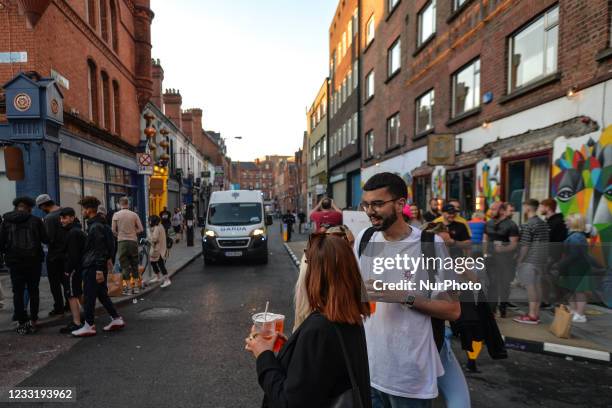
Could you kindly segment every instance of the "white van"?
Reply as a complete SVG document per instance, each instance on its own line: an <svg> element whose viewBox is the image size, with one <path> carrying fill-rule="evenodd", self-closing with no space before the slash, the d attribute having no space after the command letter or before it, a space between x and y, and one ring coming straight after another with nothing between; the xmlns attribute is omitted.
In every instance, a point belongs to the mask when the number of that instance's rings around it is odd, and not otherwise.
<svg viewBox="0 0 612 408"><path fill-rule="evenodd" d="M222 259L239 258L246 258L253 259L262 263L268 263L268 242L267 225L272 225L272 217L265 214L262 191L256 190L230 190L214 192L211 195L208 207L205 224L202 234L203 255L205 264L210 264Z"/></svg>

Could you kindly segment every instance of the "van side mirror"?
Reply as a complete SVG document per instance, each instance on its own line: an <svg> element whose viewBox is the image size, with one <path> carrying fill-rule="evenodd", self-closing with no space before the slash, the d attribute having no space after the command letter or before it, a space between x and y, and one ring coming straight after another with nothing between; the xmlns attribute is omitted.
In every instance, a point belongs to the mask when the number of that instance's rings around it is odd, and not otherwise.
<svg viewBox="0 0 612 408"><path fill-rule="evenodd" d="M268 226L273 225L273 220L272 215L267 214L265 217L265 225Z"/></svg>

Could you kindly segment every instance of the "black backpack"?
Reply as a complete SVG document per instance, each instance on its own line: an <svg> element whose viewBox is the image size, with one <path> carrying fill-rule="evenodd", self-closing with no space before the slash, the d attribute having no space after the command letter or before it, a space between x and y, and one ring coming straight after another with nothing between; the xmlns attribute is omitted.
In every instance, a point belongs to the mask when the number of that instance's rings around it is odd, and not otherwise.
<svg viewBox="0 0 612 408"><path fill-rule="evenodd" d="M436 257L434 244L435 240L435 234L428 231L421 231L421 251L425 258L434 258ZM444 341L445 322L443 320L432 317L431 318L434 339L438 351L441 351ZM371 238L376 231L375 227L369 227L363 234L359 243L358 252L359 258L365 250ZM428 268L428 278L430 283L435 283L436 281L435 274L436 276L435 263L431 268Z"/></svg>
<svg viewBox="0 0 612 408"><path fill-rule="evenodd" d="M41 257L41 253L40 238L38 232L33 223L31 218L25 222L19 223L9 223L8 228L8 236L7 240L8 244L8 249L14 257L28 259Z"/></svg>

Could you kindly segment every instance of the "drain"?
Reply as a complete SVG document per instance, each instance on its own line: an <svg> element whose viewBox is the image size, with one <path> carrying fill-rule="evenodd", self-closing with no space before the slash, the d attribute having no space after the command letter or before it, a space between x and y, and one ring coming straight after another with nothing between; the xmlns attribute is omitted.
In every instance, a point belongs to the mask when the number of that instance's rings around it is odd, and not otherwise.
<svg viewBox="0 0 612 408"><path fill-rule="evenodd" d="M139 315L146 318L163 318L175 316L183 313L183 310L179 308L169 307L155 307L151 308L145 309L139 312Z"/></svg>

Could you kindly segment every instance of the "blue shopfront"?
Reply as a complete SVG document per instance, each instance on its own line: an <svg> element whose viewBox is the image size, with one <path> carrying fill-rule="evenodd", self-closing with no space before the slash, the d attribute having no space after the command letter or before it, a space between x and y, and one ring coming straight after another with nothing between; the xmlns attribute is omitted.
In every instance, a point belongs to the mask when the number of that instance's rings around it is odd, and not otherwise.
<svg viewBox="0 0 612 408"><path fill-rule="evenodd" d="M15 181L8 180L5 173L0 174L0 192L4 195L0 199L0 211L7 211L14 196L27 195L33 197L46 192L63 206L70 206L79 209L78 202L84 195L95 195L110 212L116 210L118 198L127 195L141 216L145 215L144 198L138 193L145 190L139 187L143 177L138 177L135 156L129 153L116 151L99 143L95 143L75 135L64 126L63 97L60 90L52 79L33 79L23 74L20 74L4 86L6 97L6 115L8 123L0 125L0 145L19 147L22 152L25 174L23 179ZM83 125L83 130L78 125L73 128L86 131L93 126L78 118L73 119Z"/></svg>

